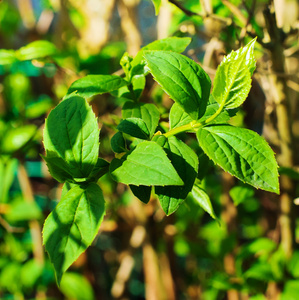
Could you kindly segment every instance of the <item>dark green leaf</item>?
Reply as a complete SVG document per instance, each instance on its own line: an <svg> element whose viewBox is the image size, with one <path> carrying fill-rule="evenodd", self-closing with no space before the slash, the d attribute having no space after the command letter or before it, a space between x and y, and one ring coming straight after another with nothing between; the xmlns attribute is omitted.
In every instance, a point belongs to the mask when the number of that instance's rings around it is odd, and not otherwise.
<svg viewBox="0 0 299 300"><path fill-rule="evenodd" d="M111 139L111 147L113 151L113 152L118 153L126 152L127 151L126 142L124 138L122 133L121 132L117 132Z"/></svg>
<svg viewBox="0 0 299 300"><path fill-rule="evenodd" d="M68 164L60 157L55 156L56 153L52 154L52 157L49 151L48 152L48 156L45 156L41 155L42 157L46 162L49 171L52 177L59 182L62 183L66 181L70 182L74 182L72 174L69 170Z"/></svg>
<svg viewBox="0 0 299 300"><path fill-rule="evenodd" d="M43 232L43 242L54 266L58 284L60 283L63 274L69 267L91 243L97 234L105 212L105 206L102 192L97 184L91 182L87 187L83 188L79 186L72 187L64 196L56 207L48 217L45 222Z"/></svg>
<svg viewBox="0 0 299 300"><path fill-rule="evenodd" d="M98 94L108 93L118 89L129 84L126 81L120 77L115 75L88 75L84 77L73 82L68 91L68 94L75 92L79 95L85 98L88 98Z"/></svg>
<svg viewBox="0 0 299 300"><path fill-rule="evenodd" d="M97 121L91 108L85 100L78 96L74 95L64 100L53 109L46 120L44 132L44 144L47 156L52 157L60 157L67 163L69 172L75 180L83 179L88 177L96 164L98 160L99 142L99 131Z"/></svg>
<svg viewBox="0 0 299 300"><path fill-rule="evenodd" d="M247 129L239 128L228 125L212 125L203 128L197 132L197 137L200 145L205 152L214 162L222 167L226 171L243 181L254 186L254 187L277 193L279 193L279 189L277 165L272 150L263 138L256 133Z"/></svg>
<svg viewBox="0 0 299 300"><path fill-rule="evenodd" d="M161 51L146 51L144 55L148 66L154 78L162 87L169 96L184 109L184 110L192 119L197 120L204 115L209 97L211 85L210 79L203 69L196 63L192 60L182 55L173 52Z"/></svg>
<svg viewBox="0 0 299 300"><path fill-rule="evenodd" d="M197 156L190 147L180 140L173 136L168 139L168 144L165 145L165 150L173 165L179 175L184 182L184 186L177 186L155 187L155 192L158 196L161 205L166 215L169 215L178 209L187 196L191 190L195 180L197 174L198 168L198 160Z"/></svg>
<svg viewBox="0 0 299 300"><path fill-rule="evenodd" d="M87 181L94 181L94 182L98 181L98 179L104 175L109 172L109 166L110 164L105 160L99 157L97 162L94 168L90 174L87 179Z"/></svg>
<svg viewBox="0 0 299 300"><path fill-rule="evenodd" d="M137 186L133 185L129 185L131 190L135 197L136 197L141 201L146 204L149 202L151 194L151 191L152 187L146 186L141 186L143 185Z"/></svg>
<svg viewBox="0 0 299 300"><path fill-rule="evenodd" d="M145 123L142 119L136 118L127 118L123 120L122 120L118 126L117 125L117 129L121 132L128 134L134 137L147 140L149 137L149 132L147 127Z"/></svg>
<svg viewBox="0 0 299 300"><path fill-rule="evenodd" d="M118 89L118 90L111 93L113 96L127 100L129 100L138 101L144 89L146 81L144 75L135 75L131 80L131 84L129 84Z"/></svg>
<svg viewBox="0 0 299 300"><path fill-rule="evenodd" d="M227 56L223 60L220 65L217 69L214 81L214 85L212 94L216 101L220 104L227 108L235 108L240 106L245 100L250 90L251 86L251 77L253 72L255 68L255 60L253 55L255 39L249 43L249 44L235 52L233 51Z"/></svg>
<svg viewBox="0 0 299 300"><path fill-rule="evenodd" d="M154 104L146 103L135 103L131 101L127 101L124 105L122 111L122 113L123 119L134 118L138 118L142 119L145 123L148 131L150 135L151 138L153 134L154 134L159 122L160 116L159 110L157 108Z"/></svg>
<svg viewBox="0 0 299 300"><path fill-rule="evenodd" d="M183 185L183 182L177 173L163 149L157 143L146 141L138 144L135 149L120 159L113 159L110 166L110 171L111 175L114 180L125 184L134 185L143 185L147 186L156 185L162 186L167 185Z"/></svg>
<svg viewBox="0 0 299 300"><path fill-rule="evenodd" d="M56 46L48 41L44 40L38 40L40 41L35 41L21 48L15 52L18 59L22 61L25 60L29 60L43 58L54 55L58 53Z"/></svg>

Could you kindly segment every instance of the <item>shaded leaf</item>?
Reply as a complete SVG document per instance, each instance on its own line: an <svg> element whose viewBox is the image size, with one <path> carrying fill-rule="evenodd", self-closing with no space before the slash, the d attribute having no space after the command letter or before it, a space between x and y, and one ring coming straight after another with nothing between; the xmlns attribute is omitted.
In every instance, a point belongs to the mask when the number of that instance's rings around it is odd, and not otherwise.
<svg viewBox="0 0 299 300"><path fill-rule="evenodd" d="M122 133L121 132L117 132L111 139L110 144L111 142L111 147L113 151L113 152L118 153L126 152L127 151L126 142L124 138Z"/></svg>
<svg viewBox="0 0 299 300"><path fill-rule="evenodd" d="M180 140L173 136L169 138L167 144L165 144L165 150L173 165L182 180L183 180L184 184L183 186L175 186L155 187L155 192L158 196L161 205L166 215L169 215L178 209L178 208L183 202L191 190L197 175L198 167L198 160L197 156L190 147Z"/></svg>
<svg viewBox="0 0 299 300"><path fill-rule="evenodd" d="M131 101L127 101L124 105L122 111L122 113L123 119L134 118L138 118L142 119L145 123L148 131L150 135L151 138L153 134L154 134L157 127L160 119L160 115L159 111L155 105L154 104L146 103L135 103Z"/></svg>
<svg viewBox="0 0 299 300"><path fill-rule="evenodd" d="M135 197L136 197L141 201L146 204L149 202L151 194L152 187L146 186L141 186L143 185L137 186L133 185L129 185L130 188Z"/></svg>
<svg viewBox="0 0 299 300"><path fill-rule="evenodd" d="M136 118L127 118L123 120L122 120L118 126L117 125L117 129L121 132L128 134L134 137L147 140L149 137L149 132L147 127L145 123L142 119Z"/></svg>

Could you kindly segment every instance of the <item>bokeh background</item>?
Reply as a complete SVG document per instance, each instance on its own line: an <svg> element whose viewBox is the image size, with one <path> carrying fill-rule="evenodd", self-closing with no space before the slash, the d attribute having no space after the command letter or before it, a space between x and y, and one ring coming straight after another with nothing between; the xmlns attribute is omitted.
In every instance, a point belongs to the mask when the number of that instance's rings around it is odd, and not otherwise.
<svg viewBox="0 0 299 300"><path fill-rule="evenodd" d="M37 40L51 41L59 51L54 60L16 61L10 64L0 63L0 299L104 299L170 299L227 299L231 300L260 299L299 299L299 213L299 168L299 3L295 0L251 0L247 1L235 0L163 0L159 14L155 15L154 4L148 0L1 0L0 5L0 49L16 49ZM44 153L42 138L44 121L49 111L59 103L73 81L88 74L121 74L119 62L125 51L134 56L143 45L168 36L191 37L192 41L185 54L201 64L212 79L223 55L247 43L251 38L258 36L255 51L257 66L250 94L243 106L232 120L232 124L254 130L265 137L275 151L280 167L281 195L258 191L237 181L214 166L196 147L196 141L188 140L202 157L199 176L210 197L219 221L212 219L190 195L174 215L166 217L154 195L147 206L138 201L124 185L115 183L106 175L99 183L104 192L107 208L105 219L93 244L71 267L62 279L61 286L57 287L53 269L42 245L42 227L44 220L60 199L61 187L49 174L40 154ZM109 143L121 118L122 99L106 94L89 100L98 118L101 134L100 155L110 162L114 156ZM141 101L156 103L163 116L162 121L166 127L172 101L149 76Z"/></svg>

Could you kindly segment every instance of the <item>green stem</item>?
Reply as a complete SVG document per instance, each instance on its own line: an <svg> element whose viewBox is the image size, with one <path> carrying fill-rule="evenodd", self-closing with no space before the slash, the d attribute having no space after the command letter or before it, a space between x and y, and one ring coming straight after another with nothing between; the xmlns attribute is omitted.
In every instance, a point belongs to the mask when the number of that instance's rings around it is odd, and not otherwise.
<svg viewBox="0 0 299 300"><path fill-rule="evenodd" d="M223 110L225 103L225 101L223 101L216 112L211 117L206 120L205 120L204 124L207 124L214 120L221 112Z"/></svg>
<svg viewBox="0 0 299 300"><path fill-rule="evenodd" d="M195 120L191 122L190 123L173 129L163 134L166 138L176 135L183 132L190 131L196 131L204 125L205 125L211 122L212 121L220 114L224 107L225 103L225 101L223 101L216 112L209 118L202 123L195 121Z"/></svg>
<svg viewBox="0 0 299 300"><path fill-rule="evenodd" d="M199 123L194 123L197 121L193 121L188 124L175 128L165 133L164 136L168 138L169 137L176 135L183 132L190 131L194 130L194 125Z"/></svg>

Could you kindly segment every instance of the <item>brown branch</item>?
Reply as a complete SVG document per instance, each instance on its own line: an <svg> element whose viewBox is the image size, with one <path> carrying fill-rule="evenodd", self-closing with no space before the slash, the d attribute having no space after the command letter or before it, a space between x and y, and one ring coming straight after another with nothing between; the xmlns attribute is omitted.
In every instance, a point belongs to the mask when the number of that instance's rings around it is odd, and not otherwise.
<svg viewBox="0 0 299 300"><path fill-rule="evenodd" d="M33 242L33 253L34 257L38 263L43 264L44 262L44 252L42 244L41 227L37 220L31 220L29 223L30 230ZM23 163L20 163L18 173L18 178L22 193L25 201L31 203L35 201L34 198L32 189L28 175Z"/></svg>
<svg viewBox="0 0 299 300"><path fill-rule="evenodd" d="M12 233L21 233L25 231L25 228L19 227L15 227L10 225L5 219L0 216L0 225L2 225L2 226L7 232Z"/></svg>
<svg viewBox="0 0 299 300"><path fill-rule="evenodd" d="M201 13L197 13L189 10L184 7L181 3L176 0L169 0L169 2L176 6L178 8L182 11L188 16L191 17L195 16L204 19L210 18L221 22L228 26L232 24L232 20L228 18L222 17L214 14L210 14L206 13L206 14Z"/></svg>
<svg viewBox="0 0 299 300"><path fill-rule="evenodd" d="M273 83L274 93L274 101L276 106L277 124L278 132L280 140L280 145L281 153L278 159L281 166L288 167L292 167L294 154L293 151L293 138L291 126L292 122L290 107L289 91L287 85L287 81L281 76L272 75L271 78ZM291 257L293 251L294 235L294 219L292 215L293 207L294 189L294 185L291 179L285 175L280 176L281 186L280 215L281 244L287 258ZM270 52L272 63L272 68L275 73L286 73L284 51L283 44L284 36L281 30L277 26L276 18L274 12L271 12L270 7L267 7L264 11L264 17L266 22L266 26L273 46Z"/></svg>

